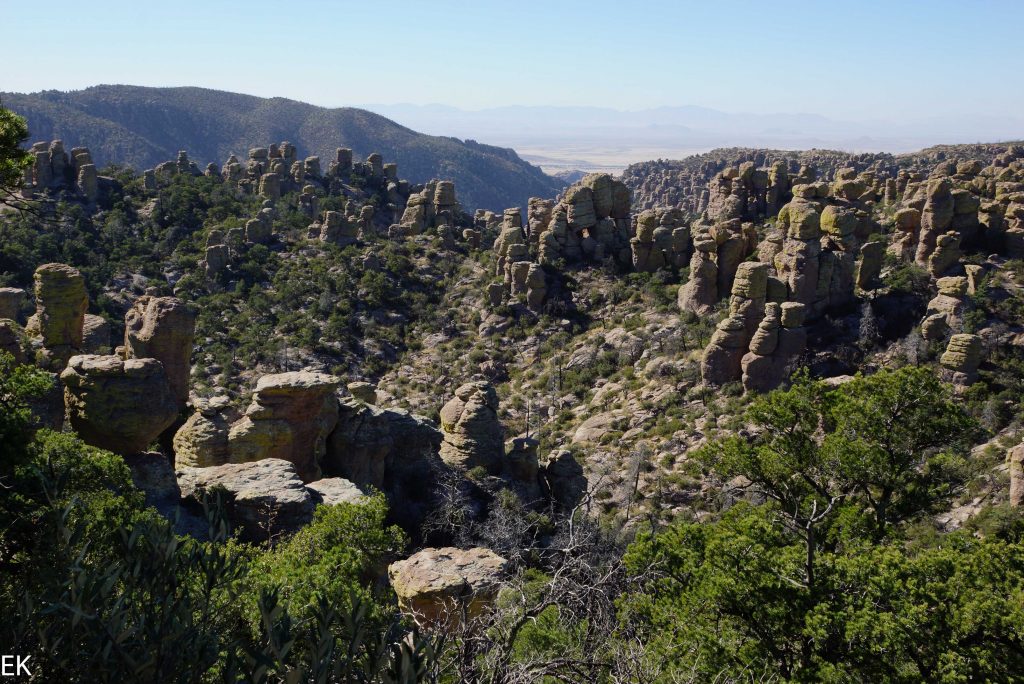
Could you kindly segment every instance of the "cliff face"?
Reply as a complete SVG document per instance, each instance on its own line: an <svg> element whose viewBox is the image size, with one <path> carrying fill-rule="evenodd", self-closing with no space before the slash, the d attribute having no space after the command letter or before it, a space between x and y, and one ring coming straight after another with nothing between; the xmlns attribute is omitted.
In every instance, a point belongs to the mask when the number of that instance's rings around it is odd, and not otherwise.
<svg viewBox="0 0 1024 684"><path fill-rule="evenodd" d="M4 105L28 119L33 140L61 139L70 147L89 146L99 167L111 163L127 164L141 170L173 157L177 150L186 149L199 164L221 163L232 154L243 155L250 148L268 139L292 141L301 156L318 155L327 159L338 146L350 147L359 158L378 152L388 159L402 159L404 175L415 183L437 177L451 178L459 185L466 207L496 210L515 205L525 205L527 197L555 195L563 184L518 157L515 151L453 138L423 135L368 111L351 108L328 109L282 98L269 99L200 88L153 88L112 85L70 92L47 91L33 94L0 93Z"/></svg>

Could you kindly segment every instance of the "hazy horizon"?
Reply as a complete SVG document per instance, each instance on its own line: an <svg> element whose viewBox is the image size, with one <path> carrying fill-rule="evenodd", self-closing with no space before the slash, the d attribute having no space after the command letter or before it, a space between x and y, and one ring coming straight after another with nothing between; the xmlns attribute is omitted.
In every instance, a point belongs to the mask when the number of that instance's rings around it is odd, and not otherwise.
<svg viewBox="0 0 1024 684"><path fill-rule="evenodd" d="M76 90L103 83L166 87L195 86L268 97L283 97L326 107L366 107L417 131L511 147L547 170L616 170L641 159L677 157L722 146L777 147L902 152L936 144L1024 139L1024 113L1024 92L1015 86L1024 70L1024 52L1005 48L1018 42L1024 4L1008 0L887 2L867 0L840 9L796 0L721 3L648 1L625 4L611 1L487 3L443 0L428 4L397 0L384 11L369 2L295 0L286 7L264 0L247 3L243 12L225 4L184 1L171 6L114 1L100 6L57 0L45 5L17 4L7 10L11 53L32 56L32 69L11 69L0 78L0 91ZM38 49L39 26L46 26L46 49Z"/></svg>
<svg viewBox="0 0 1024 684"><path fill-rule="evenodd" d="M246 3L245 13L226 5L188 0L169 6L116 0L99 6L58 0L44 5L24 3L9 6L7 40L12 54L32 55L32 69L12 69L0 79L0 91L75 90L100 83L200 87L290 98L328 107L371 102L449 105L467 110L506 106L588 106L635 110L672 106L696 106L730 112L804 112L835 119L916 119L938 112L957 117L986 115L996 102L1002 111L1024 111L1024 90L1013 86L1024 68L1024 55L1002 48L1018 42L1024 4L1007 0L907 2L897 4L867 0L837 10L794 0L767 3L639 2L627 4L604 0L553 3L534 0L498 4L443 0L428 4L397 0L383 13L373 3L296 0L286 7L263 0ZM38 49L39 26L47 28L45 49Z"/></svg>

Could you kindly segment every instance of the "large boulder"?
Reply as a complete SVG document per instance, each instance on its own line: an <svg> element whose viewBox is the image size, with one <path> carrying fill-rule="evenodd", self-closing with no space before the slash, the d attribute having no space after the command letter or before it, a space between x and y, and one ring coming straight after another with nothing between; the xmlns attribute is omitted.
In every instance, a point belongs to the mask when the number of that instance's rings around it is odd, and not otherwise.
<svg viewBox="0 0 1024 684"><path fill-rule="evenodd" d="M478 617L493 603L501 586L501 582L507 567L507 561L488 549L482 548L461 549L447 547L423 549L407 559L390 564L388 574L402 611L411 616L419 625L438 627L457 625L464 614L469 620Z"/></svg>
<svg viewBox="0 0 1024 684"><path fill-rule="evenodd" d="M364 501L366 497L365 493L356 485L350 481L339 477L333 477L315 481L308 484L307 488L316 505L335 505L345 503L358 504Z"/></svg>
<svg viewBox="0 0 1024 684"><path fill-rule="evenodd" d="M440 419L444 438L439 455L445 463L462 470L482 467L492 474L501 472L504 446L503 431L498 416L498 398L493 386L484 381L474 381L461 386L456 390L455 395L441 410Z"/></svg>
<svg viewBox="0 0 1024 684"><path fill-rule="evenodd" d="M163 364L179 411L184 408L189 395L190 360L195 329L196 317L182 301L173 297L158 297L144 296L138 300L125 316L125 346L128 358L155 358Z"/></svg>
<svg viewBox="0 0 1024 684"><path fill-rule="evenodd" d="M252 462L269 458L282 459L293 463L300 476L307 482L321 478L320 462L325 453L327 437L335 427L338 415L338 403L335 394L341 380L335 376L305 371L298 371L265 376L259 380L251 404L242 418L231 426L229 434L229 458L232 463Z"/></svg>
<svg viewBox="0 0 1024 684"><path fill-rule="evenodd" d="M179 412L162 365L158 360L149 358L122 360L119 356L78 355L71 358L60 377L65 387L65 402L68 420L86 443L125 455L141 452L174 422Z"/></svg>
<svg viewBox="0 0 1024 684"><path fill-rule="evenodd" d="M249 541L268 541L283 533L294 531L311 520L315 505L313 497L290 462L272 458L250 463L228 464L205 468L184 467L177 470L176 474L183 502L194 507L201 506L203 499L221 493L224 497L228 518L241 532L242 538Z"/></svg>

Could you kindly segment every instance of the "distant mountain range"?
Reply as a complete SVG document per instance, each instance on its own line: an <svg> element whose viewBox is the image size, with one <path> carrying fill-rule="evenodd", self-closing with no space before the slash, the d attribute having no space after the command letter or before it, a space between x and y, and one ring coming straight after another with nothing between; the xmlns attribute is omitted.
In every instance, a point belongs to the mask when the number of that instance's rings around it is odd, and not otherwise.
<svg viewBox="0 0 1024 684"><path fill-rule="evenodd" d="M837 120L809 113L732 113L696 106L664 107L629 111L600 107L512 106L473 110L464 110L442 105L363 105L367 108L430 134L468 136L515 148L523 158L540 165L551 174L576 168L617 171L632 163L660 158L675 159L721 147L742 147L799 150L819 148L859 152L907 152L942 143L966 143L1024 138L1024 115L998 114L983 116L944 115L915 120L900 120L898 111L881 113L877 120L861 121Z"/></svg>
<svg viewBox="0 0 1024 684"><path fill-rule="evenodd" d="M32 140L62 139L67 147L88 146L98 164L123 163L141 170L175 158L178 150L186 150L195 162L223 164L231 153L244 160L249 148L287 140L296 145L300 156L319 155L325 168L337 147L351 147L358 159L379 151L387 162L399 162L399 176L420 183L436 177L455 181L459 201L468 209L484 208L499 211L508 206L525 206L528 196L553 197L564 184L521 159L513 150L450 137L424 135L380 115L357 108L325 108L282 98L264 98L200 88L158 88L116 85L103 85L72 92L46 91L30 94L0 93L0 103L28 119Z"/></svg>

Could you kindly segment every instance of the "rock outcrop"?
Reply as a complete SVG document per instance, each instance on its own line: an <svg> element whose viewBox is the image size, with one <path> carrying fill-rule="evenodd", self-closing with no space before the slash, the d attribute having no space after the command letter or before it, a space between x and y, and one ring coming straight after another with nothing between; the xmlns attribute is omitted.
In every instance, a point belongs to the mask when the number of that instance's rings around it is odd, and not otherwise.
<svg viewBox="0 0 1024 684"><path fill-rule="evenodd" d="M166 374L161 363L153 358L123 360L118 356L78 355L71 358L60 377L65 387L65 402L68 420L84 441L95 446L126 455L141 452L175 421L178 409Z"/></svg>
<svg viewBox="0 0 1024 684"><path fill-rule="evenodd" d="M361 488L373 488L385 493L391 507L391 517L407 531L417 533L431 506L436 475L433 468L443 435L425 419L400 409L377 407L353 398L339 401L337 425L328 437L321 467L324 476L345 478Z"/></svg>
<svg viewBox="0 0 1024 684"><path fill-rule="evenodd" d="M213 467L198 468L188 467L178 468L176 474L183 502L194 509L200 506L205 497L213 497L218 491L224 495L228 519L240 530L243 539L249 541L266 541L274 539L281 534L294 531L311 520L315 504L314 499L291 463L280 459L271 458L251 463L231 463Z"/></svg>
<svg viewBox="0 0 1024 684"><path fill-rule="evenodd" d="M793 360L806 349L807 333L803 326L805 306L796 302L786 302L782 304L771 302L765 305L765 314L751 340L748 352L741 358L742 380L745 391L767 392L779 386L786 378Z"/></svg>
<svg viewBox="0 0 1024 684"><path fill-rule="evenodd" d="M630 240L633 269L639 272L652 272L665 267L679 268L685 265L689 257L690 245L690 229L685 225L682 213L677 209L660 208L656 210L644 210L636 219L636 229L634 237Z"/></svg>
<svg viewBox="0 0 1024 684"><path fill-rule="evenodd" d="M53 369L60 371L69 357L82 348L84 319L88 304L88 297L84 278L78 270L63 264L50 263L37 268L34 275L35 287L36 313L29 319L26 329L28 334L39 339Z"/></svg>
<svg viewBox="0 0 1024 684"><path fill-rule="evenodd" d="M743 262L737 267L730 300L729 316L720 323L705 350L702 360L702 376L705 382L715 386L742 379L741 362L765 312L768 275L768 265L757 262Z"/></svg>
<svg viewBox="0 0 1024 684"><path fill-rule="evenodd" d="M196 316L185 303L175 297L160 297L142 296L125 315L125 341L126 358L154 358L162 363L179 411L185 408L189 394L190 361L196 322Z"/></svg>
<svg viewBox="0 0 1024 684"><path fill-rule="evenodd" d="M232 463L254 462L270 458L286 460L294 464L297 472L304 481L313 481L321 478L320 463L325 453L327 437L336 426L338 414L338 403L335 394L341 380L335 376L303 371L264 376L258 381L251 404L242 418L231 426L229 433L229 458Z"/></svg>
<svg viewBox="0 0 1024 684"><path fill-rule="evenodd" d="M487 548L460 549L448 547L425 549L404 560L391 564L388 569L388 575L402 611L413 618L420 625L433 627L456 626L464 615L470 620L482 614L496 599L508 562Z"/></svg>
<svg viewBox="0 0 1024 684"><path fill-rule="evenodd" d="M538 261L543 264L552 264L559 260L600 262L607 256L626 266L631 263L630 193L626 185L606 174L590 174L566 190L560 201L553 207L547 227L538 237Z"/></svg>

